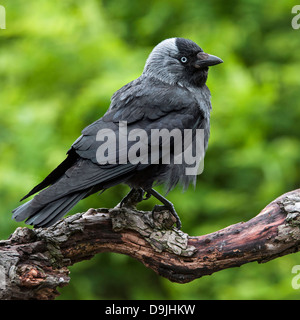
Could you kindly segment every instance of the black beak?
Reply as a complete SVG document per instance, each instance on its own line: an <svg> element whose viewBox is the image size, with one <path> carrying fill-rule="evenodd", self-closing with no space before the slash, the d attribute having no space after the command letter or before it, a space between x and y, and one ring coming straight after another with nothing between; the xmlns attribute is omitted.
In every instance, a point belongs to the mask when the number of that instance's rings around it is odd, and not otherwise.
<svg viewBox="0 0 300 320"><path fill-rule="evenodd" d="M195 67L198 68L202 68L211 66L223 63L223 60L216 56L208 54L203 52L199 52L197 55L197 59L195 63Z"/></svg>

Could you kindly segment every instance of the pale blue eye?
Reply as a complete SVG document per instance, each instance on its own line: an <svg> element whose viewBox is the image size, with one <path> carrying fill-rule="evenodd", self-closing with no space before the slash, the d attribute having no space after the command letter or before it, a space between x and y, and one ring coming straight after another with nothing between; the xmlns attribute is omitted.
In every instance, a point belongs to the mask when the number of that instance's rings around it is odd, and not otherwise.
<svg viewBox="0 0 300 320"><path fill-rule="evenodd" d="M187 58L183 56L184 57L180 57L182 58L180 59L182 63L186 63L188 60Z"/></svg>

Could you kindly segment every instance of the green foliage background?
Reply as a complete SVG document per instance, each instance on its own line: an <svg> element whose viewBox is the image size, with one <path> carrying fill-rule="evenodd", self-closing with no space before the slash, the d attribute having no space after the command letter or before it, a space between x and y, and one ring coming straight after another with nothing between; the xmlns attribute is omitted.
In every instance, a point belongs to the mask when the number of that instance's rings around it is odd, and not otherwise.
<svg viewBox="0 0 300 320"><path fill-rule="evenodd" d="M104 114L114 91L141 74L146 58L154 46L165 38L177 36L193 39L206 51L222 58L225 63L210 69L208 85L212 93L211 137L203 174L199 176L196 189L191 188L184 194L178 187L167 196L175 204L183 223L183 230L191 235L198 235L214 231L234 223L249 220L271 201L283 193L299 187L300 175L300 53L300 30L293 30L291 25L293 1L280 0L209 0L150 0L146 1L128 0L37 0L4 0L0 3L6 7L6 30L0 30L0 236L4 240L19 226L26 226L11 220L11 210L19 205L18 200L64 159L65 153L84 127ZM138 262L124 255L105 253L71 267L71 282L68 287L60 289L62 299L299 299L300 291L291 287L291 268L300 262L299 252L261 265L253 263L214 274L183 285L172 283L158 276ZM105 192L102 196L94 195L78 204L71 213L84 211L91 207L110 207L116 205L129 189L125 186L118 186ZM149 199L141 208L150 209L156 201Z"/></svg>

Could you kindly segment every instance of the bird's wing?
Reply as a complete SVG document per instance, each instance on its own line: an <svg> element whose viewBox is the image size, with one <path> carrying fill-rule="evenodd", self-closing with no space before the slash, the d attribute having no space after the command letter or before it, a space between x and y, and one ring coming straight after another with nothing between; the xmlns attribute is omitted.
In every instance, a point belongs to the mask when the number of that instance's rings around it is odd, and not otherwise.
<svg viewBox="0 0 300 320"><path fill-rule="evenodd" d="M126 145L118 143L120 130L119 121L126 121L128 132L143 129L147 136L141 143L146 145L150 144L151 129L166 129L171 130L175 128L182 130L189 128L201 127L203 116L201 107L188 90L179 87L171 86L149 79L137 79L122 88L113 95L110 108L104 116L84 129L81 136L74 142L68 153L72 157L72 161L61 170L55 169L60 175L51 173L45 180L47 184L43 182L32 190L27 196L31 195L50 185L47 189L40 193L37 197L40 203L45 203L74 192L99 186L99 189L108 187L126 180L131 175L138 170L146 168L151 163L144 164L125 161L121 164L117 163L119 159L127 160L128 151L135 141L128 142ZM97 159L97 151L106 142L98 140L105 132L115 136L116 140L112 139L110 144L105 145L111 150L116 150L118 159L114 164L108 156L104 159L109 164L101 164L101 153ZM147 148L144 154L140 155L140 159L149 157Z"/></svg>
<svg viewBox="0 0 300 320"><path fill-rule="evenodd" d="M100 119L96 121L84 129L81 136L73 143L71 150L74 150L80 157L91 160L94 164L99 164L99 153L97 159L97 150L106 141L99 141L99 133L116 136L116 140L112 139L110 140L116 144L117 164L118 166L118 159L126 159L130 147L137 141L128 141L126 145L119 143L125 131L120 130L120 123L126 123L127 134L134 129L138 135L138 130L143 130L147 137L140 143L150 144L149 138L153 129L166 129L170 131L176 128L182 132L186 129L204 128L203 123L205 116L203 112L206 106L201 106L197 100L187 89L177 86L171 86L154 79L141 79L139 78L125 86L115 93L112 99L111 105L107 113ZM109 169L115 166L113 164L101 167ZM105 157L108 162L111 158ZM115 150L113 145L111 150Z"/></svg>

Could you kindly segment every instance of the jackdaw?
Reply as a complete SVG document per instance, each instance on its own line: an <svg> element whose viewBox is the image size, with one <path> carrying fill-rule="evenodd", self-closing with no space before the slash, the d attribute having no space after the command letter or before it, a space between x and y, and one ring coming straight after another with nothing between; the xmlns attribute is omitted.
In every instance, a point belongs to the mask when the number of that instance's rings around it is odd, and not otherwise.
<svg viewBox="0 0 300 320"><path fill-rule="evenodd" d="M120 136L121 124L126 124L128 132L134 132L142 129L147 138L138 137L144 145L151 144L150 138L152 129L166 129L170 131L175 129L182 133L187 129L192 130L192 145L195 146L195 129L202 129L204 133L204 144L202 158L207 147L210 131L210 113L211 109L210 92L206 84L209 67L223 62L220 58L206 53L193 41L182 38L171 38L163 41L154 47L147 60L142 75L124 86L113 94L110 106L105 115L84 129L81 136L75 141L67 152L67 158L39 184L32 189L21 201L38 192L33 199L13 210L13 218L17 221L23 221L36 227L46 227L52 225L62 217L83 198L121 183L129 184L131 191L120 203L121 207L137 191L148 198L152 195L162 203L164 208L170 210L176 219L176 226L180 229L181 223L172 203L153 189L153 184L165 184L168 191L180 182L186 188L192 181L195 185L196 173L187 176L185 169L189 166L185 162L178 164L174 162L162 163L162 153L158 152L156 162L145 161L151 159L151 148L136 150L136 158L143 161L128 161L128 150L134 143L127 138L126 143L117 144L120 140L125 138ZM171 138L170 154L175 158L175 150L178 146ZM109 134L104 138L106 132L115 133L116 139L109 140ZM109 159L111 149L116 154L111 161L103 161ZM182 140L182 151L187 147ZM101 154L104 145L107 150ZM159 145L163 144L161 140L157 140ZM111 140L115 143L113 147Z"/></svg>

